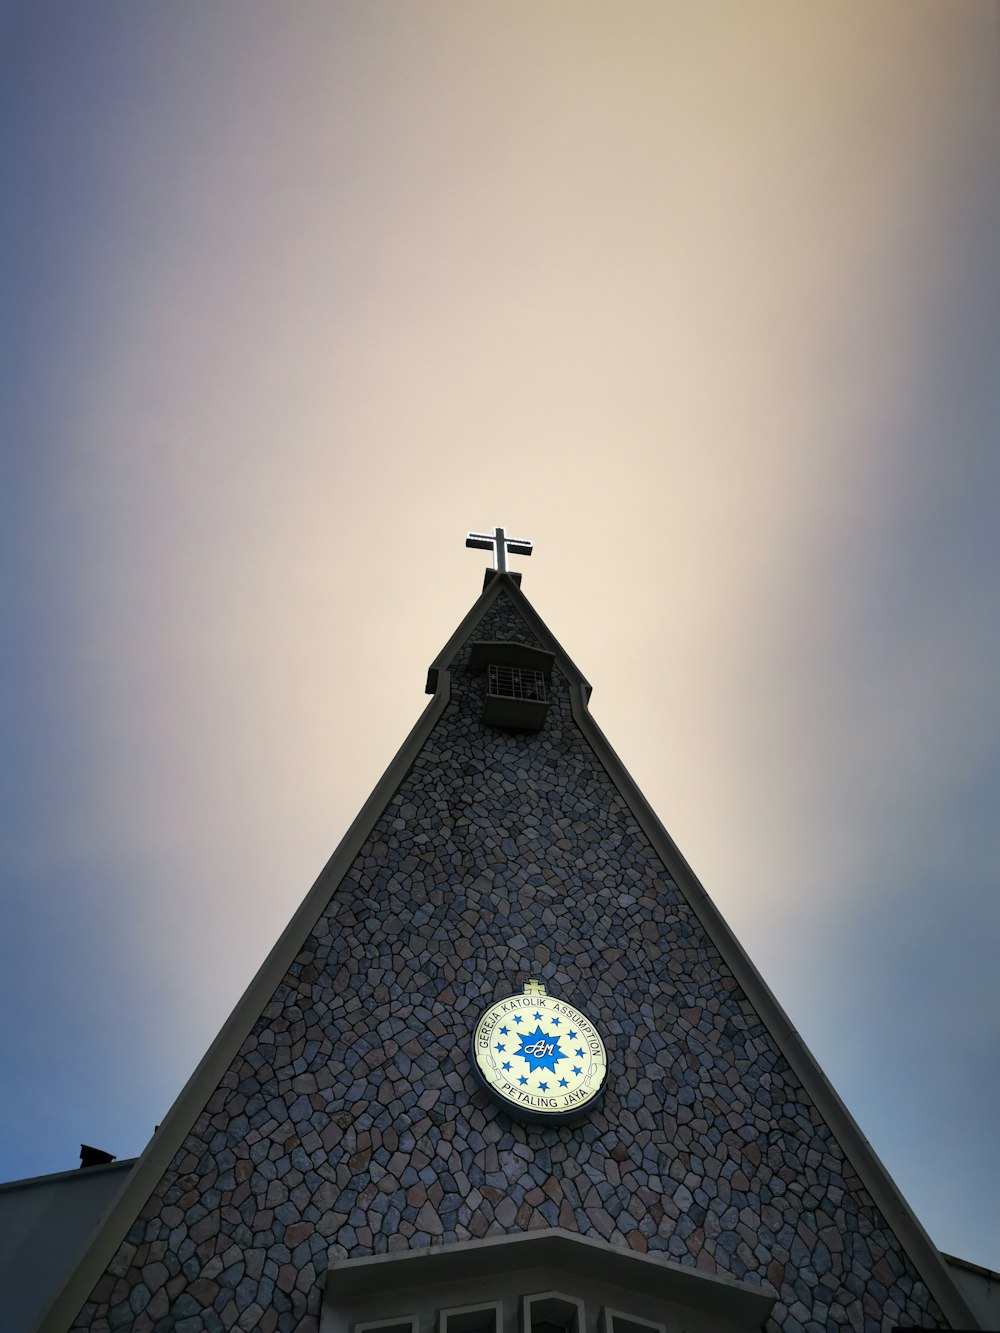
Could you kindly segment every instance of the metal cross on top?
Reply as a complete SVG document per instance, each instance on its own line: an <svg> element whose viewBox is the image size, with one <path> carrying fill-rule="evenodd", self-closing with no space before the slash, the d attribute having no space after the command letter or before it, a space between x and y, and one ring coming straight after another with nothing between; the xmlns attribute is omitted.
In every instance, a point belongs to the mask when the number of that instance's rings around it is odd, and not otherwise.
<svg viewBox="0 0 1000 1333"><path fill-rule="evenodd" d="M532 552L532 542L527 540L508 538L503 527L497 526L493 534L467 533L466 547L492 550L494 558L494 569L499 572L507 572L507 553L524 556L530 556Z"/></svg>

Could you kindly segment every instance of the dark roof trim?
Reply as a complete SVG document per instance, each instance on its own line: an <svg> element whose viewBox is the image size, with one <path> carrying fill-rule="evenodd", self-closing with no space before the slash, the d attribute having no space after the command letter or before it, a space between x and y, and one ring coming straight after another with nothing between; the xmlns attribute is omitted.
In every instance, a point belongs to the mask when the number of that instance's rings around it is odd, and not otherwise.
<svg viewBox="0 0 1000 1333"><path fill-rule="evenodd" d="M590 713L584 688L570 689L573 716L654 849L723 958L841 1146L930 1291L953 1327L971 1329L980 1327L938 1251L828 1079L716 907Z"/></svg>
<svg viewBox="0 0 1000 1333"><path fill-rule="evenodd" d="M975 1274L994 1283L1000 1283L1000 1273L985 1267L942 1251L941 1256L949 1266L954 1266Z"/></svg>
<svg viewBox="0 0 1000 1333"><path fill-rule="evenodd" d="M499 574L491 578L434 663L428 677L429 688L433 677L434 695L240 1000L177 1098L148 1145L129 1172L116 1199L76 1265L36 1326L36 1333L65 1333L116 1253L134 1221L194 1125L208 1100L357 856L363 844L419 754L450 699L450 663L499 594L508 595L540 640L552 649L562 670L589 695L589 686L523 596L510 575Z"/></svg>
<svg viewBox="0 0 1000 1333"><path fill-rule="evenodd" d="M354 861L364 843L425 744L450 699L450 680L446 671L439 690L427 706L263 964L128 1175L122 1189L80 1259L36 1325L35 1333L66 1333L125 1238L128 1231L191 1130L209 1098L233 1060Z"/></svg>
<svg viewBox="0 0 1000 1333"><path fill-rule="evenodd" d="M21 1189L26 1189L37 1185L65 1181L94 1178L94 1176L111 1172L125 1171L131 1168L137 1159L129 1158L98 1165L82 1171L80 1167L58 1172L0 1183L0 1193L12 1192Z"/></svg>
<svg viewBox="0 0 1000 1333"><path fill-rule="evenodd" d="M435 659L428 670L425 692L433 695L439 688L440 672L449 670L455 657L475 627L495 601L507 581L505 576L499 575L488 582L484 590Z"/></svg>

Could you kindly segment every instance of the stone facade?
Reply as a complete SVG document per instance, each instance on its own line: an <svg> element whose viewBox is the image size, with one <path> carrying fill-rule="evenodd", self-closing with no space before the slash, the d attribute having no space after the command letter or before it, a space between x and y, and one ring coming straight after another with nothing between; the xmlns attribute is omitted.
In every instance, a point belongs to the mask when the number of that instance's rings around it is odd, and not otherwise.
<svg viewBox="0 0 1000 1333"><path fill-rule="evenodd" d="M316 1330L327 1260L553 1226L754 1283L778 1296L769 1328L789 1333L886 1329L898 1323L947 1326L911 1262L572 719L565 679L553 673L551 713L542 732L526 735L489 729L480 722L485 681L464 669L465 649L453 666L451 700L422 751L72 1327L81 1330ZM514 1122L479 1090L470 1070L469 1041L477 1016L489 1002L514 992L530 976L583 1010L606 1038L611 1068L603 1107L576 1126L529 1128ZM472 637L536 642L510 600L500 596Z"/></svg>

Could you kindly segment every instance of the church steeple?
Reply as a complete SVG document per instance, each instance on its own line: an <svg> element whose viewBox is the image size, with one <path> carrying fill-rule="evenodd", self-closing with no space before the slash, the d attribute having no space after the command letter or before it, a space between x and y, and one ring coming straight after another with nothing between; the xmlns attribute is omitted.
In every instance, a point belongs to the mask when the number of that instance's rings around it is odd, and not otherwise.
<svg viewBox="0 0 1000 1333"><path fill-rule="evenodd" d="M976 1322L932 1244L589 713L589 686L505 569L506 551L531 552L501 530L468 538L497 552L494 575L428 671L428 706L156 1135L88 1251L39 1327L51 1333L100 1328L168 1329L353 1330L368 1333L501 1333L521 1322L525 1333L653 1333L667 1329L874 1330L902 1324L971 1328ZM541 676L545 697L512 699L532 707L532 728L491 706L490 664ZM487 1027L493 1046L509 1039L499 1028L526 996L536 1031L477 1069L473 1038ZM592 1028L607 1059L596 1096L584 1076L585 1032L578 1015ZM578 1113L544 1119L558 1079L583 1090ZM536 1100L524 1109L499 1086L506 1076Z"/></svg>

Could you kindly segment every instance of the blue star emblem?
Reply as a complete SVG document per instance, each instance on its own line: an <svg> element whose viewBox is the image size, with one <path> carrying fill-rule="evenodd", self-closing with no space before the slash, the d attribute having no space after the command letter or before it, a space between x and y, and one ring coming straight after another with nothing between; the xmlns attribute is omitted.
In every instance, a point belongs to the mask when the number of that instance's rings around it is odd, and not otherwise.
<svg viewBox="0 0 1000 1333"><path fill-rule="evenodd" d="M568 1085L568 1081L564 1078L559 1080L559 1087L565 1087Z"/></svg>
<svg viewBox="0 0 1000 1333"><path fill-rule="evenodd" d="M540 1020L541 1018L541 1013L537 1012L533 1015L535 1020Z"/></svg>
<svg viewBox="0 0 1000 1333"><path fill-rule="evenodd" d="M579 1075L582 1073L582 1069L579 1067L573 1067L573 1071L572 1071L575 1075Z"/></svg>
<svg viewBox="0 0 1000 1333"><path fill-rule="evenodd" d="M502 1068L506 1071L510 1071L511 1067L510 1062L503 1062Z"/></svg>
<svg viewBox="0 0 1000 1333"><path fill-rule="evenodd" d="M528 1081L526 1076L521 1076L519 1079L519 1085L526 1085Z"/></svg>
<svg viewBox="0 0 1000 1333"><path fill-rule="evenodd" d="M519 1034L520 1049L515 1053L528 1062L530 1073L540 1069L544 1069L554 1073L556 1062L566 1057L560 1048L558 1035L552 1036L543 1032L540 1027L536 1027L535 1032Z"/></svg>
<svg viewBox="0 0 1000 1333"><path fill-rule="evenodd" d="M499 1029L500 1035L508 1035L508 1028L505 1026Z"/></svg>
<svg viewBox="0 0 1000 1333"><path fill-rule="evenodd" d="M496 1047L497 1051L505 1051L505 1046L501 1043L497 1043Z"/></svg>
<svg viewBox="0 0 1000 1333"><path fill-rule="evenodd" d="M548 1090L548 1084L545 1082L539 1082L539 1089L544 1092Z"/></svg>
<svg viewBox="0 0 1000 1333"><path fill-rule="evenodd" d="M520 1015L515 1015L514 1018L514 1022L519 1024L522 1020L522 1016Z"/></svg>
<svg viewBox="0 0 1000 1333"><path fill-rule="evenodd" d="M575 1053L578 1057L583 1057L584 1053L585 1052L581 1049L577 1049Z"/></svg>
<svg viewBox="0 0 1000 1333"><path fill-rule="evenodd" d="M568 1040L575 1040L577 1036L576 1032L570 1031L568 1034Z"/></svg>

